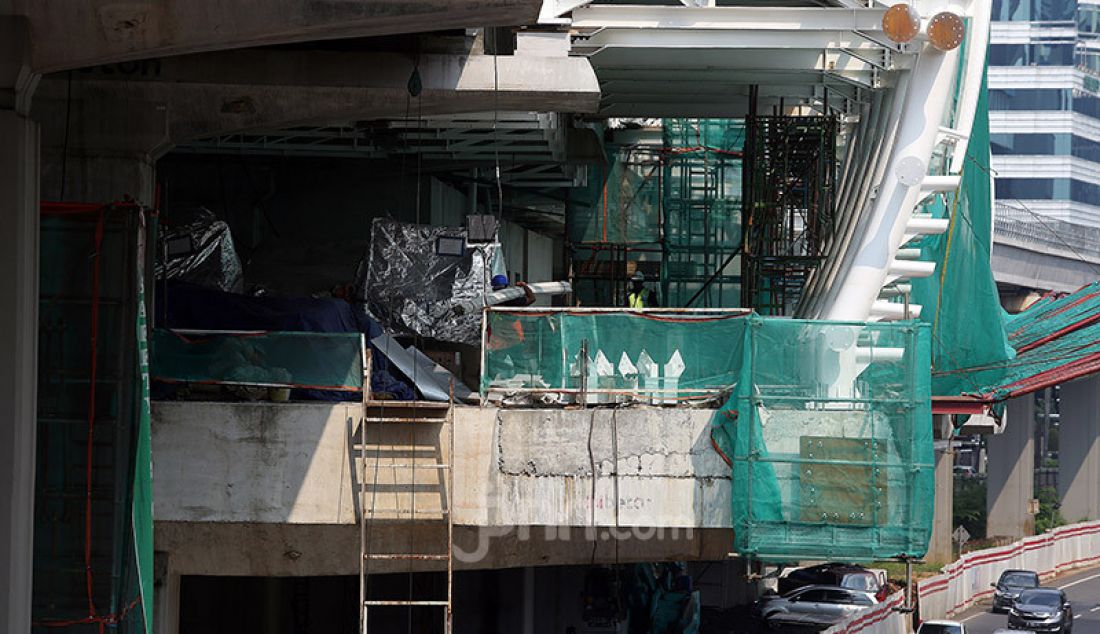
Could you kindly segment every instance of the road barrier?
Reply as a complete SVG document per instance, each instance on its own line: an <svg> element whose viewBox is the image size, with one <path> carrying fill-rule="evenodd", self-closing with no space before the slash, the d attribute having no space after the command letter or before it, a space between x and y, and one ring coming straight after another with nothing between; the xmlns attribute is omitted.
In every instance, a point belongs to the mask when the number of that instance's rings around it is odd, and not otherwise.
<svg viewBox="0 0 1100 634"><path fill-rule="evenodd" d="M1044 581L1068 571L1100 563L1100 521L1092 521L1057 528L1042 535L1025 538L1008 545L968 553L944 568L941 574L917 583L918 608L921 620L951 618L981 600L990 597L993 591L991 586L1005 569L1022 569L1038 571ZM824 634L908 634L912 615L896 610L904 604L904 592L898 592L882 603L854 615L847 620L828 629Z"/></svg>
<svg viewBox="0 0 1100 634"><path fill-rule="evenodd" d="M944 568L940 575L921 581L917 587L920 615L923 620L949 618L993 594L992 584L997 581L1002 571L1008 569L1035 570L1043 581L1070 570L1100 563L1100 520L1064 526L1040 535L1024 538L1012 544L968 553Z"/></svg>

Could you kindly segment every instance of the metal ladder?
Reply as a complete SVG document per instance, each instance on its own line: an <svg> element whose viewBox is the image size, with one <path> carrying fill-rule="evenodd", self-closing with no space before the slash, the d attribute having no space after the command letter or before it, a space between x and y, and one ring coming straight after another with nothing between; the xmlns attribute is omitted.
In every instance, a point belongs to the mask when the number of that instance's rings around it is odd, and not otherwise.
<svg viewBox="0 0 1100 634"><path fill-rule="evenodd" d="M452 630L453 550L453 517L452 513L454 425L454 393L452 384L449 403L443 404L419 402L403 403L369 400L369 388L364 388L363 416L357 433L360 465L358 482L360 545L360 633L366 634L370 632L368 613L371 608L408 608L411 621L413 608L431 609L442 608L443 633L450 634ZM413 598L412 594L402 599L369 599L367 594L371 563L380 561L408 561L410 576L415 562L446 562L446 579L445 598ZM416 552L415 547L406 552L374 552L371 527L377 516L409 523L409 534L413 535L420 524L434 521L423 516L441 515L446 533L446 552ZM416 509L417 484L416 475L417 470L440 473L441 504L439 509ZM429 462L418 460L417 431L433 431L436 424L447 425L446 440L439 436L439 458ZM408 449L383 448L384 438L395 428L408 431ZM393 508L379 508L375 506L379 488L392 486ZM383 469L393 475L393 485L379 484L377 476ZM373 460L368 454L368 429L377 430L373 442ZM409 474L407 493L401 490L406 480L398 480L398 474ZM407 509L401 499L407 499ZM444 441L447 445L444 456Z"/></svg>

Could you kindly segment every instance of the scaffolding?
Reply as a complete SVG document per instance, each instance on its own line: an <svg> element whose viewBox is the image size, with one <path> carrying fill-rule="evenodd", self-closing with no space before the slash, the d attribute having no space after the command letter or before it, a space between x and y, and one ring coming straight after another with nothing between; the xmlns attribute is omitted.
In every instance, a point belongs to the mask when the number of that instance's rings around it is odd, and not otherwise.
<svg viewBox="0 0 1100 634"><path fill-rule="evenodd" d="M740 247L741 147L745 128L740 120L665 119L660 130L660 141L616 146L608 152L608 165L590 181L593 185L570 208L567 231L572 255L572 280L576 297L586 306L624 306L630 276L640 270L651 287L658 282L660 305L668 307L736 307L740 298L740 278L737 257Z"/></svg>
<svg viewBox="0 0 1100 634"><path fill-rule="evenodd" d="M741 303L763 315L786 315L793 310L800 298L807 276L823 260L825 239L832 230L834 217L836 170L836 118L820 116L766 116L750 115L746 120L745 162L748 166L743 183L743 277Z"/></svg>
<svg viewBox="0 0 1100 634"><path fill-rule="evenodd" d="M740 121L714 120L666 119L664 123L664 145L668 152L664 167L665 185L663 195L667 229L663 235L662 294L668 306L689 307L731 307L739 304L740 273L735 261L739 254L741 238L740 218L741 200L741 147L744 137L744 128Z"/></svg>

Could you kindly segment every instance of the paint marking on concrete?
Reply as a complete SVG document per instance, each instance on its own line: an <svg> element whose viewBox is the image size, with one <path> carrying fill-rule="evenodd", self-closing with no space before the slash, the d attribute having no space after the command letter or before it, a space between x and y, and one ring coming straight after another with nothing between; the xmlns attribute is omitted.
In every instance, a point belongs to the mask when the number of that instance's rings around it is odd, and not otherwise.
<svg viewBox="0 0 1100 634"><path fill-rule="evenodd" d="M966 622L974 618L982 615L986 613L982 612L978 612L980 613L977 613L962 619L961 622Z"/></svg>
<svg viewBox="0 0 1100 634"><path fill-rule="evenodd" d="M1100 578L1100 574L1096 574L1085 578L1074 581L1070 583L1064 585L1058 586L1058 589L1065 589L1085 582Z"/></svg>
<svg viewBox="0 0 1100 634"><path fill-rule="evenodd" d="M1074 620L1081 618L1082 615L1078 614L1077 614L1073 616Z"/></svg>
<svg viewBox="0 0 1100 634"><path fill-rule="evenodd" d="M1089 612L1095 612L1099 610L1100 610L1100 606L1096 606L1096 607L1090 609Z"/></svg>

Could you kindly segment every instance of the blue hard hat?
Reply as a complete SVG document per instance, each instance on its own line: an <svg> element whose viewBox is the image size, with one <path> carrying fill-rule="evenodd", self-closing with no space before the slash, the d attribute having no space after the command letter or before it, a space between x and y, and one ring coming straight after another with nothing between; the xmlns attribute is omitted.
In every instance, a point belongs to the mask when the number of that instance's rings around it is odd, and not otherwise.
<svg viewBox="0 0 1100 634"><path fill-rule="evenodd" d="M494 290L504 288L508 286L509 284L508 278L502 274L496 274L491 279L491 285Z"/></svg>

